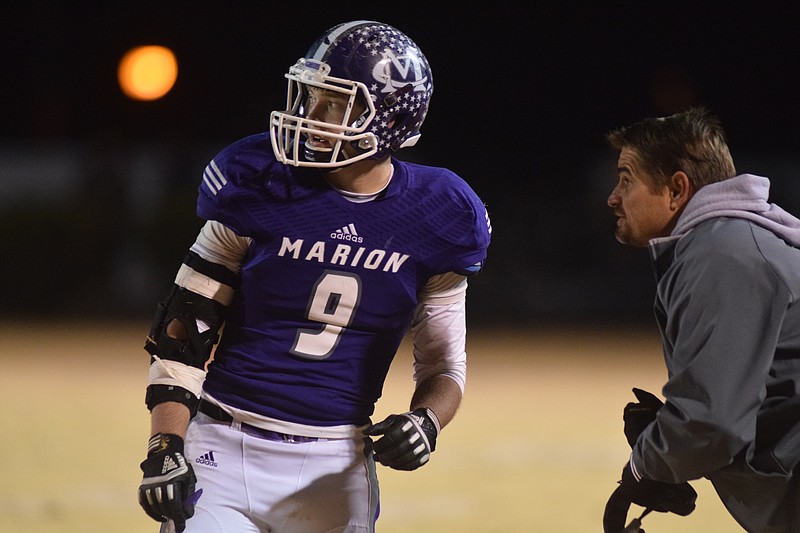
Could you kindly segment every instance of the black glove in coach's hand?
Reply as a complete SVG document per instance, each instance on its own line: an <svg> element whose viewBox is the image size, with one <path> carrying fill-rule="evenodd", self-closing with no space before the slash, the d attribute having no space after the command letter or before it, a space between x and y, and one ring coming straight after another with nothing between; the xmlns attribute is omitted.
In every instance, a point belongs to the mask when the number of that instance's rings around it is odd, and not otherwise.
<svg viewBox="0 0 800 533"><path fill-rule="evenodd" d="M622 495L629 501L645 508L660 512L671 512L683 516L690 514L695 508L697 494L688 482L675 484L656 481L643 478L638 482L632 473L630 463L627 463L622 473L619 490Z"/></svg>
<svg viewBox="0 0 800 533"><path fill-rule="evenodd" d="M436 439L440 430L438 419L430 409L420 408L407 413L390 415L383 421L368 427L364 430L364 434L370 436L383 435L372 445L376 461L388 467L399 470L414 470L429 461L430 455L435 449Z"/></svg>
<svg viewBox="0 0 800 533"><path fill-rule="evenodd" d="M646 391L636 388L632 388L633 392L639 403L629 403L625 406L623 414L624 426L624 432L629 445L633 448L640 435L648 425L655 421L657 412L664 405L662 401L654 395Z"/></svg>
<svg viewBox="0 0 800 533"><path fill-rule="evenodd" d="M177 435L160 433L153 436L149 441L147 458L140 465L144 475L138 493L140 505L150 517L159 522L164 522L169 519L173 520L176 532L184 532L186 520L194 515L194 506L201 492L195 492L196 478L191 465L186 462L183 453L184 446L183 439Z"/></svg>

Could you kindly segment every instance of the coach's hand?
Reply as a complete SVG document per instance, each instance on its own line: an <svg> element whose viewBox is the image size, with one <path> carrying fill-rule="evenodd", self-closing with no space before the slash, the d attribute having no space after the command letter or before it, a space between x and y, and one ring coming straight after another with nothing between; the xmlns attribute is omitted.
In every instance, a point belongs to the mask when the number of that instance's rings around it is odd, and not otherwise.
<svg viewBox="0 0 800 533"><path fill-rule="evenodd" d="M383 421L368 427L364 430L364 434L370 436L383 435L372 445L376 461L388 467L399 470L414 470L429 461L430 455L435 449L436 439L440 430L437 416L429 409L423 407L407 413L390 415Z"/></svg>
<svg viewBox="0 0 800 533"><path fill-rule="evenodd" d="M184 532L186 520L194 515L194 506L201 493L195 491L196 478L191 465L186 462L183 454L184 446L183 439L177 435L160 433L153 436L149 441L147 458L140 465L143 472L143 479L138 492L139 503L150 517L159 522L165 522L169 519L173 520L176 532Z"/></svg>
<svg viewBox="0 0 800 533"><path fill-rule="evenodd" d="M697 494L688 482L674 484L656 481L643 478L637 481L631 470L630 464L628 462L623 470L619 488L619 492L629 501L645 508L660 512L669 512L684 516L690 514L695 508Z"/></svg>
<svg viewBox="0 0 800 533"><path fill-rule="evenodd" d="M638 400L638 403L631 402L626 405L623 412L624 432L629 445L633 448L638 438L647 426L655 421L657 412L664 405L662 401L654 395L646 391L636 388L631 389Z"/></svg>

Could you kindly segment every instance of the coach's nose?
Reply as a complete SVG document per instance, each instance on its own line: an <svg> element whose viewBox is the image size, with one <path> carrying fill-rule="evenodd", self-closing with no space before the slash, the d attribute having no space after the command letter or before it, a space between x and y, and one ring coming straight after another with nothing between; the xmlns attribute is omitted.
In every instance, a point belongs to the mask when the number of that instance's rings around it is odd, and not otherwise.
<svg viewBox="0 0 800 533"><path fill-rule="evenodd" d="M618 191L620 185L616 185L612 190L607 198L607 205L612 208L618 208L621 204L621 197Z"/></svg>

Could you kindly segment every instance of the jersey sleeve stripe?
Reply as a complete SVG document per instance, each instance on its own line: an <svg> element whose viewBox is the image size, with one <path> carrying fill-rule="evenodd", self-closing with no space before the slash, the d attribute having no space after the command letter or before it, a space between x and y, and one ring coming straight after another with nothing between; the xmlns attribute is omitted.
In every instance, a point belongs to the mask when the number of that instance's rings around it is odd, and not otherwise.
<svg viewBox="0 0 800 533"><path fill-rule="evenodd" d="M206 167L203 174L203 181L211 193L215 195L221 190L223 186L227 184L227 180L221 172L215 162L213 160Z"/></svg>
<svg viewBox="0 0 800 533"><path fill-rule="evenodd" d="M217 195L219 188L215 185L215 181L211 175L209 171L209 167L206 168L203 174L203 182L206 187L213 195Z"/></svg>

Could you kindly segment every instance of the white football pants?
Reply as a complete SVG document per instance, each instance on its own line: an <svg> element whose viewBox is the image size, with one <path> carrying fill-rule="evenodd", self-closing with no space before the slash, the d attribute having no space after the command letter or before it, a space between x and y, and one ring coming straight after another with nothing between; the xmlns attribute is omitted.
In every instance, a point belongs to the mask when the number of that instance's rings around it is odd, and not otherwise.
<svg viewBox="0 0 800 533"><path fill-rule="evenodd" d="M362 439L334 439L303 443L281 442L257 437L198 413L190 424L186 439L185 456L197 475L197 488L203 491L195 508L195 515L186 522L186 533L373 533L379 510L379 489L374 459Z"/></svg>

